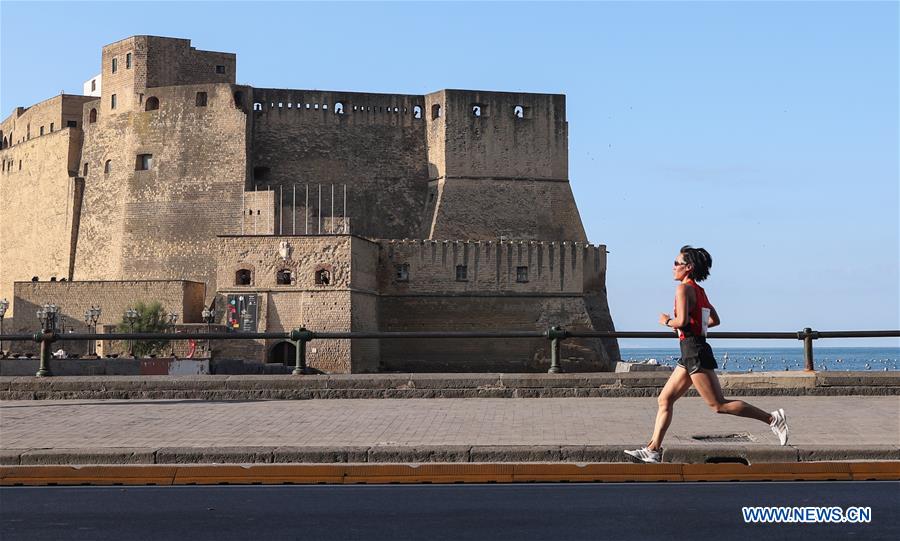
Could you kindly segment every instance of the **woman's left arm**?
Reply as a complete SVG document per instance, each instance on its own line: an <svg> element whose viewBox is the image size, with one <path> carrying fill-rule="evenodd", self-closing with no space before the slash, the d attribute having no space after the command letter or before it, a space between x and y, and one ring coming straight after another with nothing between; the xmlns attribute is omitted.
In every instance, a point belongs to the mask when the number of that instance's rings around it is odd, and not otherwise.
<svg viewBox="0 0 900 541"><path fill-rule="evenodd" d="M661 314L660 319L660 323L668 327L676 329L686 326L689 320L688 316L689 312L688 286L685 284L679 284L676 289L675 296L675 307L676 317L671 318L666 314Z"/></svg>

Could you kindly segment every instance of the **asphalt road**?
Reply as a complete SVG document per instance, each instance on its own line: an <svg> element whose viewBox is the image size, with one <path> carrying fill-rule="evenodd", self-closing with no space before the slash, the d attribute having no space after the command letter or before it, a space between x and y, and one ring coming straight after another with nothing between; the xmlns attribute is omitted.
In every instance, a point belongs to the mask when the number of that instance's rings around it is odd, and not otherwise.
<svg viewBox="0 0 900 541"><path fill-rule="evenodd" d="M89 487L5 487L0 490L0 540L126 540L151 539L228 540L333 539L337 540L460 539L518 540L545 539L735 539L754 538L767 540L900 539L900 482L857 482L569 484L450 485ZM871 523L849 524L744 524L741 506L871 506Z"/></svg>

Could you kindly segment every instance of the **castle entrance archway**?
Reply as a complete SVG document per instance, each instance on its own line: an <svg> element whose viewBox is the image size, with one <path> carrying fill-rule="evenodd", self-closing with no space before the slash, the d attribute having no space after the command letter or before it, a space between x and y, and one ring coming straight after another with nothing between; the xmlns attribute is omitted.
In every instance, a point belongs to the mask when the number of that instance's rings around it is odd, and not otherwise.
<svg viewBox="0 0 900 541"><path fill-rule="evenodd" d="M293 365L296 361L296 346L292 343L288 341L283 341L273 346L269 353L267 361L269 363L282 363L286 365Z"/></svg>

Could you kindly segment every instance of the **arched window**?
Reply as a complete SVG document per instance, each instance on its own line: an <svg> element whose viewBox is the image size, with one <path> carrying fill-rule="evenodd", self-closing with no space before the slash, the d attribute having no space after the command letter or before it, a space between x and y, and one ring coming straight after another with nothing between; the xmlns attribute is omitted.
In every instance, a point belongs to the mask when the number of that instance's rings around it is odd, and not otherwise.
<svg viewBox="0 0 900 541"><path fill-rule="evenodd" d="M158 110L160 105L159 98L152 96L147 98L145 105L145 111L149 111Z"/></svg>
<svg viewBox="0 0 900 541"><path fill-rule="evenodd" d="M104 174L109 174L111 171L111 160L106 160L105 164L104 165Z"/></svg>
<svg viewBox="0 0 900 541"><path fill-rule="evenodd" d="M334 113L340 115L344 114L344 107L342 102L336 102L334 106Z"/></svg>
<svg viewBox="0 0 900 541"><path fill-rule="evenodd" d="M422 117L422 109L421 107L417 105L418 106L414 106L413 111L414 118L419 119L423 118Z"/></svg>
<svg viewBox="0 0 900 541"><path fill-rule="evenodd" d="M2 148L8 148L9 145L8 140L6 137L4 137L2 143Z"/></svg>
<svg viewBox="0 0 900 541"><path fill-rule="evenodd" d="M256 111L262 111L263 109L263 104L259 102L255 102L253 105L253 110Z"/></svg>
<svg viewBox="0 0 900 541"><path fill-rule="evenodd" d="M89 116L89 123L95 123L97 120L97 112L96 108L92 108L90 111Z"/></svg>
<svg viewBox="0 0 900 541"><path fill-rule="evenodd" d="M248 269L241 269L235 272L235 285L240 286L247 286L252 285L252 272Z"/></svg>
<svg viewBox="0 0 900 541"><path fill-rule="evenodd" d="M478 104L474 104L472 107L472 113L474 117L481 117L482 115L482 107Z"/></svg>
<svg viewBox="0 0 900 541"><path fill-rule="evenodd" d="M516 105L513 112L515 118L521 119L525 118L525 110L523 106L521 105Z"/></svg>
<svg viewBox="0 0 900 541"><path fill-rule="evenodd" d="M440 118L441 114L441 105L439 104L433 104L432 107L432 119L436 119Z"/></svg>
<svg viewBox="0 0 900 541"><path fill-rule="evenodd" d="M292 281L292 272L287 269L282 269L277 272L276 277L276 283L279 285L291 285Z"/></svg>

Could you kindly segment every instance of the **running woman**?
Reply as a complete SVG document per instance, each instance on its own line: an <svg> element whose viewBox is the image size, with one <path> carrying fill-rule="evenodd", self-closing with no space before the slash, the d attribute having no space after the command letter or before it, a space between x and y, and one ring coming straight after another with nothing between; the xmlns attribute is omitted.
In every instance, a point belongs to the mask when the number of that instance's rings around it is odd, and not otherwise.
<svg viewBox="0 0 900 541"><path fill-rule="evenodd" d="M713 259L705 249L683 246L673 264L673 278L680 283L676 288L673 316L664 313L659 316L659 323L675 330L679 337L681 356L672 374L658 397L658 410L653 435L647 446L640 449L623 451L628 455L644 462L654 463L660 461L663 439L672 419L674 403L693 385L698 393L715 412L751 418L768 423L782 445L786 445L788 438L788 429L783 408L768 413L743 401L725 399L715 371L718 367L711 348L706 341L707 329L720 324L720 319L714 307L710 303L703 289L697 283L708 278Z"/></svg>

